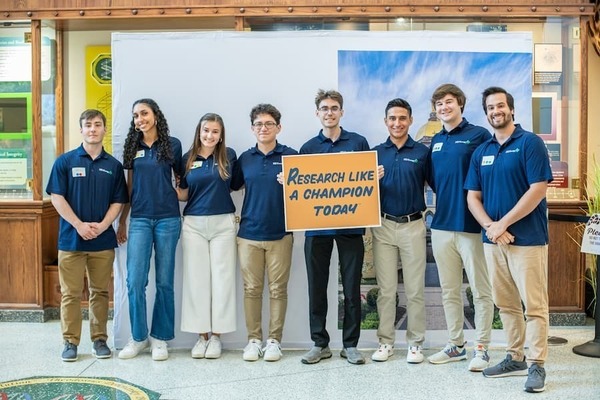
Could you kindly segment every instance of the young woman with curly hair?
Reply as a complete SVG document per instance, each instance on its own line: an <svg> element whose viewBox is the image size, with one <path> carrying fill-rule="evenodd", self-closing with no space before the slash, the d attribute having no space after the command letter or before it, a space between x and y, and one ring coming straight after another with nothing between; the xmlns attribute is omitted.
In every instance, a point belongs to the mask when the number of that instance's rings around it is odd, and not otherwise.
<svg viewBox="0 0 600 400"><path fill-rule="evenodd" d="M177 138L170 136L167 121L156 102L151 99L141 99L134 102L132 110L132 120L125 142L123 160L124 168L128 170L128 186L130 197L130 207L125 207L121 216L117 234L119 245L127 241L127 284L131 330L131 339L119 354L119 358L126 359L134 357L151 345L153 360L159 361L168 359L167 341L174 339L174 283L175 253L181 227L181 220L178 200L172 177L174 172L176 177L181 176L181 143ZM156 292L150 331L148 329L146 306L146 291L153 247L154 249ZM131 209L128 233L127 231L127 217Z"/></svg>

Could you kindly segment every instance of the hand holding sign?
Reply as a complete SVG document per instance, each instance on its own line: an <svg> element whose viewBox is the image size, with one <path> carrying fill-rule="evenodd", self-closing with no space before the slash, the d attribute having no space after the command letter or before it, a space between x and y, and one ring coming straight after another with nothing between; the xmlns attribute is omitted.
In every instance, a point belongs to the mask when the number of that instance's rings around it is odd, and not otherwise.
<svg viewBox="0 0 600 400"><path fill-rule="evenodd" d="M367 227L380 225L379 179L383 173L382 168L377 166L377 156L375 151L288 156L283 157L283 176L286 223L286 230L291 231L295 230Z"/></svg>

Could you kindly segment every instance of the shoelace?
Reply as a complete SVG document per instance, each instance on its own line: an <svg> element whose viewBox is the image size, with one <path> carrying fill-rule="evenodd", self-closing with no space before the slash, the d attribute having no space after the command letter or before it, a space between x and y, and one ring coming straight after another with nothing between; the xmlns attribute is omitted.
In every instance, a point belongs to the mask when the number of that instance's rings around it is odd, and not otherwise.
<svg viewBox="0 0 600 400"><path fill-rule="evenodd" d="M274 347L278 350L280 350L280 349L279 345L273 342L268 342L264 349L262 349L265 353L269 348Z"/></svg>
<svg viewBox="0 0 600 400"><path fill-rule="evenodd" d="M541 368L535 367L537 368L530 368L529 374L532 375L536 375L540 377L543 375Z"/></svg>

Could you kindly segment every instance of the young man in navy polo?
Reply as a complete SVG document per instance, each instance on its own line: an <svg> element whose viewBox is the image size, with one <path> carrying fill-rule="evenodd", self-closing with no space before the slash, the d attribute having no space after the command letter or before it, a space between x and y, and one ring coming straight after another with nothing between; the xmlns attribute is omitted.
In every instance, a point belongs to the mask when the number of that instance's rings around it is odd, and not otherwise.
<svg viewBox="0 0 600 400"><path fill-rule="evenodd" d="M277 180L277 175L282 172L282 156L299 154L296 150L277 142L277 136L281 130L281 114L277 108L270 104L257 104L250 112L251 129L257 140L256 145L240 155L234 169L231 187L235 190L245 187L244 199L237 242L241 271L244 282L244 309L249 342L244 350L243 359L247 361L256 361L264 354L265 361L278 361L281 357L281 342L287 307L287 288L290 274L293 243L293 234L285 231L283 195L283 187ZM263 351L262 342L262 303L265 274L267 278L270 302L270 317L268 337Z"/></svg>
<svg viewBox="0 0 600 400"><path fill-rule="evenodd" d="M508 344L506 358L497 365L484 369L483 375L487 377L499 377L519 375L529 375L524 388L528 392L542 392L545 388L545 372L544 365L548 351L547 343L549 319L547 285L548 231L546 193L548 183L552 181L552 174L547 150L541 138L514 123L514 98L500 87L490 87L483 92L482 104L488 120L493 129L494 136L477 148L473 155L465 186L469 208L483 229L484 253L490 273L494 301L499 309ZM526 341L528 345L528 353L523 352Z"/></svg>
<svg viewBox="0 0 600 400"><path fill-rule="evenodd" d="M468 368L471 371L481 371L489 365L488 345L491 339L491 328L493 317L493 304L490 284L480 236L481 228L468 209L464 184L473 151L482 143L492 137L485 128L471 124L462 116L466 101L465 93L454 84L442 84L434 92L430 101L443 125L442 130L433 137L430 148L431 178L429 182L436 195L436 209L431 226L431 242L442 289L442 300L449 336L447 345L441 351L430 356L427 361L434 364L440 364L467 359L463 327L464 323L463 284L463 266L468 278L472 293L475 310L475 325L476 335L474 352Z"/></svg>
<svg viewBox="0 0 600 400"><path fill-rule="evenodd" d="M414 141L408 132L413 121L411 105L406 101L397 97L387 103L384 119L389 135L386 141L372 149L377 151L378 163L384 167L386 173L380 180L380 200L382 215L382 225L372 229L374 265L379 292L377 305L380 321L377 333L379 340L379 347L371 357L373 361L386 361L393 353L395 340L396 300L398 288L398 261L401 260L404 285L407 299L407 309L408 319L406 337L408 348L406 359L408 363L419 363L423 362L422 346L425 339L426 319L424 295L426 260L426 230L422 214L426 207L424 199L424 188L428 173L428 147Z"/></svg>
<svg viewBox="0 0 600 400"><path fill-rule="evenodd" d="M90 333L93 344L92 352L98 358L110 358L111 351L106 342L108 337L107 328L109 295L108 291L117 242L112 223L118 216L124 204L129 202L123 168L120 162L104 151L102 141L106 132L106 118L99 110L88 109L82 113L79 120L83 142L80 147L64 154L55 161L46 190L60 217L58 267L61 290L61 326L65 346L62 355L62 361L77 361L77 347L80 342L82 320L81 313L81 300L86 273L88 280Z"/></svg>
<svg viewBox="0 0 600 400"><path fill-rule="evenodd" d="M304 249L308 280L309 300L309 317L311 337L315 345L300 360L306 364L313 364L332 356L329 346L330 337L326 329L327 305L327 289L329 278L330 262L334 241L337 245L342 281L344 300L343 347L340 355L353 364L364 364L364 357L357 349L360 333L361 311L360 285L364 255L363 236L365 232L364 228L306 231ZM367 140L359 134L345 130L339 125L343 114L343 96L335 90L324 91L319 89L315 99L316 113L323 127L318 134L303 145L300 150L300 154L334 153L356 151L366 151L370 149Z"/></svg>

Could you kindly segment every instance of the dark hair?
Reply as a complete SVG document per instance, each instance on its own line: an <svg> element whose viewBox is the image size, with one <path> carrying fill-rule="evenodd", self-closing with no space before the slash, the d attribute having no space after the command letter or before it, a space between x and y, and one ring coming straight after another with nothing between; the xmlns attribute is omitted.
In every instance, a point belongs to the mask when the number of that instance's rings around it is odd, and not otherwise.
<svg viewBox="0 0 600 400"><path fill-rule="evenodd" d="M495 94L502 93L506 95L507 103L508 107L512 112L512 117L514 121L514 100L513 96L504 89L500 87L489 87L482 92L482 103L483 109L485 114L487 114L487 110L486 101L489 96Z"/></svg>
<svg viewBox="0 0 600 400"><path fill-rule="evenodd" d="M194 162L199 151L202 146L200 136L202 129L203 122L213 121L219 123L221 127L221 137L214 150L213 157L218 165L220 177L224 180L230 177L228 170L229 164L227 156L227 150L225 142L225 128L223 120L221 116L215 113L207 113L201 117L201 118L197 125L193 142L188 153L188 159L186 163L185 172L186 173L190 170L193 163Z"/></svg>
<svg viewBox="0 0 600 400"><path fill-rule="evenodd" d="M432 95L431 100L431 104L435 110L435 103L443 98L447 95L450 95L456 98L461 110L461 113L464 112L464 108L466 104L466 97L463 91L456 85L447 83L448 84L443 84L436 89Z"/></svg>
<svg viewBox="0 0 600 400"><path fill-rule="evenodd" d="M332 90L324 91L323 89L319 89L316 95L315 100L315 104L318 109L320 103L325 99L331 99L339 103L341 109L343 109L343 99L342 95L338 91Z"/></svg>
<svg viewBox="0 0 600 400"><path fill-rule="evenodd" d="M158 138L157 139L158 143L157 160L162 161L172 162L174 158L173 155L169 137L169 129L166 118L155 101L145 97L134 102L132 106L132 110L138 104L144 104L151 108L155 116L156 120ZM136 130L134 119L132 118L127 136L125 141L123 155L123 167L130 170L133 166L133 161L138 148L138 144L143 135L141 131Z"/></svg>
<svg viewBox="0 0 600 400"><path fill-rule="evenodd" d="M385 111L385 115L387 118L387 113L391 108L398 107L406 109L408 111L409 117L412 117L412 109L410 105L406 100L400 98L396 98L394 99L389 101L386 107Z"/></svg>
<svg viewBox="0 0 600 400"><path fill-rule="evenodd" d="M83 125L82 122L85 121L98 117L102 118L103 124L105 127L106 125L106 118L104 114L100 111L95 109L87 109L81 114L79 118L79 124L81 129Z"/></svg>
<svg viewBox="0 0 600 400"><path fill-rule="evenodd" d="M250 113L250 117L251 125L254 121L260 114L267 114L271 116L275 121L278 126L280 123L281 117L281 113L277 108L270 104L261 103L252 108Z"/></svg>

